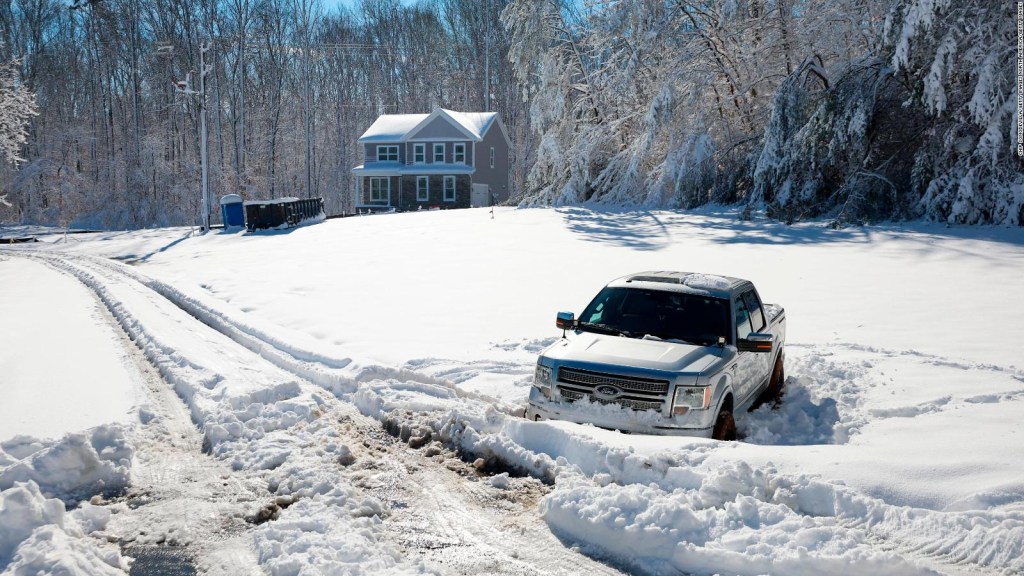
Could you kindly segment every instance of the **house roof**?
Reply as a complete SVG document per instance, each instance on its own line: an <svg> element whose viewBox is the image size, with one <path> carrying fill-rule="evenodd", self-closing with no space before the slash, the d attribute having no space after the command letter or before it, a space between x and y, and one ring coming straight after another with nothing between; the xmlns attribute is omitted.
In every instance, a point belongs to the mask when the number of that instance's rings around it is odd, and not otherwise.
<svg viewBox="0 0 1024 576"><path fill-rule="evenodd" d="M388 142L405 141L413 137L418 130L428 125L431 121L439 116L443 116L451 123L465 133L469 139L480 141L493 123L497 120L498 116L496 112L459 112L436 107L430 114L387 114L379 116L375 122L359 137L359 142Z"/></svg>

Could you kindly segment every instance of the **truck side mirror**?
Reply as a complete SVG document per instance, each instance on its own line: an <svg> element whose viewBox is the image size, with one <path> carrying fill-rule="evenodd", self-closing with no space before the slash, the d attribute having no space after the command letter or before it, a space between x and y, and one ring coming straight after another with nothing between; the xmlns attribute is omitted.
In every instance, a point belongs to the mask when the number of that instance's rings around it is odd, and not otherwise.
<svg viewBox="0 0 1024 576"><path fill-rule="evenodd" d="M556 318L556 327L563 330L570 330L575 329L576 325L575 316L573 312L558 312Z"/></svg>
<svg viewBox="0 0 1024 576"><path fill-rule="evenodd" d="M737 349L741 352L753 352L768 353L773 350L774 340L774 335L766 333L751 333L744 339L738 339L737 344Z"/></svg>

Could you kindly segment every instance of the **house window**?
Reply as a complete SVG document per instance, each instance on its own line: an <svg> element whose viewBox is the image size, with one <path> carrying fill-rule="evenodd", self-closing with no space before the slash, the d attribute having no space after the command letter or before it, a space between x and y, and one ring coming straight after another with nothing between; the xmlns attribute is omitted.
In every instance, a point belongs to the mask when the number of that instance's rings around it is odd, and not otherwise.
<svg viewBox="0 0 1024 576"><path fill-rule="evenodd" d="M494 169L495 165L495 149L494 147L490 147L490 168Z"/></svg>
<svg viewBox="0 0 1024 576"><path fill-rule="evenodd" d="M369 179L370 183L370 202L377 203L388 203L390 195L390 179L386 177L372 177Z"/></svg>
<svg viewBox="0 0 1024 576"><path fill-rule="evenodd" d="M440 143L433 145L433 162L438 163L443 163L444 159L445 145Z"/></svg>
<svg viewBox="0 0 1024 576"><path fill-rule="evenodd" d="M398 145L387 145L385 146L377 146L377 161L393 161L397 162L399 158Z"/></svg>
<svg viewBox="0 0 1024 576"><path fill-rule="evenodd" d="M417 197L417 201L425 202L429 200L429 178L426 176L418 176L416 180Z"/></svg>
<svg viewBox="0 0 1024 576"><path fill-rule="evenodd" d="M456 143L453 147L453 163L464 164L466 159L465 156L465 144L461 143Z"/></svg>
<svg viewBox="0 0 1024 576"><path fill-rule="evenodd" d="M425 163L425 144L414 144L414 155L414 163Z"/></svg>
<svg viewBox="0 0 1024 576"><path fill-rule="evenodd" d="M456 184L455 176L444 176L444 201L454 202L456 198Z"/></svg>

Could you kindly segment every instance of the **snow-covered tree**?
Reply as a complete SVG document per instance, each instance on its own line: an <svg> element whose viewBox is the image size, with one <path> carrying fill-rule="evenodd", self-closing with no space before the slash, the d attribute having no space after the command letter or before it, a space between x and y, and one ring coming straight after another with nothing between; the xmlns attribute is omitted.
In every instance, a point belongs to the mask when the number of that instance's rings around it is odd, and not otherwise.
<svg viewBox="0 0 1024 576"><path fill-rule="evenodd" d="M926 215L955 222L1021 224L1024 169L1012 152L1020 138L1014 131L1013 67L1015 30L1012 5L985 0L723 0L708 2L647 0L589 3L512 1L503 17L514 38L510 56L531 97L532 124L540 143L529 177L528 203L575 203L588 201L670 207L740 201L789 221L830 214L840 223ZM573 6L586 8L585 16L567 24Z"/></svg>
<svg viewBox="0 0 1024 576"><path fill-rule="evenodd" d="M610 203L686 207L713 201L733 201L746 197L752 184L749 157L755 153L771 111L775 90L804 58L815 53L830 63L853 60L879 41L861 31L880 11L862 2L732 0L715 2L641 0L585 4L591 9L576 27L565 26L567 7L553 2L511 2L504 15L513 35L512 59L521 78L531 84L533 123L541 143L531 175L530 201L545 203L596 200Z"/></svg>
<svg viewBox="0 0 1024 576"><path fill-rule="evenodd" d="M19 72L19 62L15 60L0 65L0 161L14 163L24 160L18 156L21 148L25 143L27 135L27 126L29 119L37 113L33 94L21 80Z"/></svg>
<svg viewBox="0 0 1024 576"><path fill-rule="evenodd" d="M1017 36L1015 6L1011 3L982 0L899 0L893 8L885 24L892 51L891 64L912 95L904 104L907 108L924 107L931 119L916 155L912 186L919 199L918 208L929 216L951 222L1024 225L1024 165L1015 151L1021 135L1016 133L1015 61Z"/></svg>
<svg viewBox="0 0 1024 576"><path fill-rule="evenodd" d="M28 120L37 113L33 94L21 81L17 60L0 65L0 162L15 164L23 160L19 155L20 150L26 141ZM0 193L0 208L9 208L13 207L6 193Z"/></svg>

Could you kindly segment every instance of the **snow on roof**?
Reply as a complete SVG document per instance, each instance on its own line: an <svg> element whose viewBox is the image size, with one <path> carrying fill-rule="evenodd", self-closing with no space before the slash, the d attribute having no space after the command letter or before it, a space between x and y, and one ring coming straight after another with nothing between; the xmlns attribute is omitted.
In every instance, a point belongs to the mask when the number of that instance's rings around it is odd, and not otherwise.
<svg viewBox="0 0 1024 576"><path fill-rule="evenodd" d="M386 114L378 117L376 121L367 129L359 139L360 142L384 141L394 141L401 140L409 132L429 116L428 114Z"/></svg>
<svg viewBox="0 0 1024 576"><path fill-rule="evenodd" d="M427 119L444 115L479 141L497 118L497 112L462 112L449 110L441 108L435 108L431 114L387 114L379 116L375 122L367 129L359 139L360 142L379 142L404 140L417 128L426 124Z"/></svg>
<svg viewBox="0 0 1024 576"><path fill-rule="evenodd" d="M493 112L460 112L442 109L445 113L460 124L467 130L473 134L478 138L482 139L487 130L497 117L497 113Z"/></svg>
<svg viewBox="0 0 1024 576"><path fill-rule="evenodd" d="M655 283L662 284L665 290L681 292L696 292L714 296L727 298L732 287L745 281L737 278L708 274L672 271L648 271L624 276L613 281L608 285L625 286L634 282Z"/></svg>
<svg viewBox="0 0 1024 576"><path fill-rule="evenodd" d="M720 276L708 274L695 273L686 277L683 282L686 286L697 289L712 291L728 291L732 284L730 280Z"/></svg>

